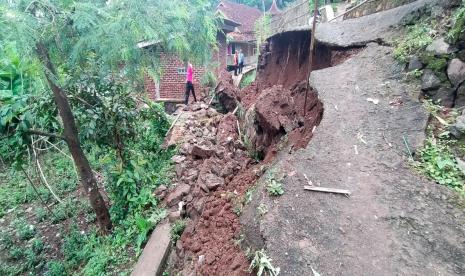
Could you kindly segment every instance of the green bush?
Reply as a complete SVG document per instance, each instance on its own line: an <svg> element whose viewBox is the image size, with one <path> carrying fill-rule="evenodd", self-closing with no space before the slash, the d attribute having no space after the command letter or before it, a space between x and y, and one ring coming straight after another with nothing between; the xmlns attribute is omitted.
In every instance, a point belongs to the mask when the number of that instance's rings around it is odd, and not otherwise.
<svg viewBox="0 0 465 276"><path fill-rule="evenodd" d="M217 79L215 75L212 71L208 71L203 75L201 83L202 83L202 86L211 87L209 88L213 88L215 87L217 83Z"/></svg>

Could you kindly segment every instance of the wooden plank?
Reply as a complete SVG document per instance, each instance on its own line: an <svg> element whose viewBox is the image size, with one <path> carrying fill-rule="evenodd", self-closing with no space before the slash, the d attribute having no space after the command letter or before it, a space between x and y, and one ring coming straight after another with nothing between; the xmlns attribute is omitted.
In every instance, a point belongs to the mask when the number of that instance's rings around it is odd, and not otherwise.
<svg viewBox="0 0 465 276"><path fill-rule="evenodd" d="M340 194L349 195L352 193L348 190L334 188L330 188L311 186L304 186L305 191L306 190L319 192L332 193Z"/></svg>

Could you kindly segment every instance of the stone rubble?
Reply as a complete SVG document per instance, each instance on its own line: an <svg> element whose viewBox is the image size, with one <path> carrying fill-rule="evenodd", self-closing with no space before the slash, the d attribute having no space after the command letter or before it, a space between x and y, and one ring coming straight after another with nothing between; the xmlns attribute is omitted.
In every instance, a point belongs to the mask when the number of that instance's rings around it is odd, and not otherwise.
<svg viewBox="0 0 465 276"><path fill-rule="evenodd" d="M175 207L181 202L186 204L186 216L192 219L197 218L202 212L205 197L230 182L236 173L245 168L252 162L243 144L239 139L237 117L233 114L229 113L225 115L219 113L204 103L195 103L189 106L179 105L174 115L178 115L182 112L180 118L166 139L170 144L179 145L179 153L172 158L176 174L175 185L168 190L164 185L155 190L155 195L164 200L165 204L170 207L169 220L180 217L179 211Z"/></svg>

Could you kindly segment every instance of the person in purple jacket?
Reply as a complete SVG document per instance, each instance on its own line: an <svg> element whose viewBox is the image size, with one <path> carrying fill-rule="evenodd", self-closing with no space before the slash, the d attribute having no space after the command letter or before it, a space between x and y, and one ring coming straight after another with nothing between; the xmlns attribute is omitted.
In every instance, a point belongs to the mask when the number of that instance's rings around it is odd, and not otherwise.
<svg viewBox="0 0 465 276"><path fill-rule="evenodd" d="M193 67L191 63L189 62L187 67L186 80L186 85L185 100L185 104L188 105L188 103L191 90L194 98L194 102L196 102L196 96L194 90L193 80L194 78Z"/></svg>

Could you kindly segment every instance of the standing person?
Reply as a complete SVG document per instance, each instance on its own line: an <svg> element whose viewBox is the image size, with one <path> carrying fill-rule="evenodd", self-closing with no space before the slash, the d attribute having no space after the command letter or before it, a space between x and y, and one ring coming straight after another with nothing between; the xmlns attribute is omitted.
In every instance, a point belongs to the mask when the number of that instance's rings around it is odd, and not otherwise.
<svg viewBox="0 0 465 276"><path fill-rule="evenodd" d="M242 74L242 72L244 65L244 55L241 49L239 51L239 55L238 59L239 63L239 74Z"/></svg>
<svg viewBox="0 0 465 276"><path fill-rule="evenodd" d="M193 67L191 63L189 61L188 63L186 77L186 83L185 100L185 104L188 105L189 95L190 97L190 94L191 90L194 98L194 102L197 102L196 97L194 89L193 80L194 76L193 75Z"/></svg>
<svg viewBox="0 0 465 276"><path fill-rule="evenodd" d="M234 57L234 75L237 76L238 68L238 53L236 50L233 57Z"/></svg>

